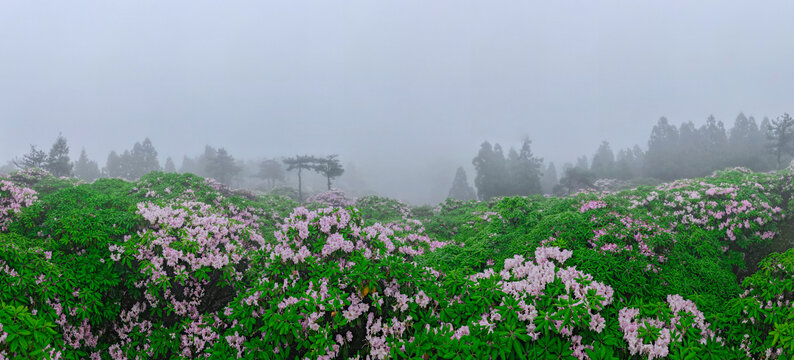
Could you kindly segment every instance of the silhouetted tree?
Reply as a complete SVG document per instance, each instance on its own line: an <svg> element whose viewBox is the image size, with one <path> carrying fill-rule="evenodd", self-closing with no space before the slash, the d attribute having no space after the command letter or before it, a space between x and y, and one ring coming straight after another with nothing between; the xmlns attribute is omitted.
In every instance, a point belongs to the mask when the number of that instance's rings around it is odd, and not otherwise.
<svg viewBox="0 0 794 360"><path fill-rule="evenodd" d="M141 145L141 152L137 155L140 157L141 167L140 171L143 175L153 171L157 171L161 170L158 158L158 153L150 140L147 136Z"/></svg>
<svg viewBox="0 0 794 360"><path fill-rule="evenodd" d="M558 183L558 178L556 169L554 163L550 162L546 169L543 173L541 180L541 186L544 194L551 194L554 188Z"/></svg>
<svg viewBox="0 0 794 360"><path fill-rule="evenodd" d="M123 176L122 177L129 180L134 179L136 163L134 158L130 150L125 150L120 156L120 161L122 169Z"/></svg>
<svg viewBox="0 0 794 360"><path fill-rule="evenodd" d="M455 178L453 182L452 186L447 197L459 200L464 201L476 200L476 196L473 188L469 185L467 181L467 177L465 171L463 167L459 167L456 172Z"/></svg>
<svg viewBox="0 0 794 360"><path fill-rule="evenodd" d="M52 146L49 152L45 166L45 169L55 176L64 176L68 177L73 175L73 167L69 157L69 148L66 140L60 133L55 142Z"/></svg>
<svg viewBox="0 0 794 360"><path fill-rule="evenodd" d="M493 172L495 189L494 190L494 196L505 196L509 194L511 189L509 175L509 171L507 167L507 161L504 154L503 149L500 144L496 143L493 148Z"/></svg>
<svg viewBox="0 0 794 360"><path fill-rule="evenodd" d="M157 157L158 154L148 137L142 142L136 142L127 156L122 155L126 168L127 178L131 180L137 179L146 174L152 171L160 170L160 166Z"/></svg>
<svg viewBox="0 0 794 360"><path fill-rule="evenodd" d="M591 163L590 170L599 178L615 178L615 158L608 142L607 141L603 141L593 156L593 159Z"/></svg>
<svg viewBox="0 0 794 360"><path fill-rule="evenodd" d="M164 172L169 173L175 173L176 171L175 165L171 157L167 157L163 170Z"/></svg>
<svg viewBox="0 0 794 360"><path fill-rule="evenodd" d="M627 180L639 176L639 174L634 171L634 164L636 160L634 156L634 152L629 148L618 150L617 158L615 162L615 170L614 174L616 179Z"/></svg>
<svg viewBox="0 0 794 360"><path fill-rule="evenodd" d="M758 171L765 170L769 170L767 162L764 155L764 146L765 138L763 133L756 123L753 117L748 118L741 112L737 117L731 130L728 141L728 146L729 166L741 166Z"/></svg>
<svg viewBox="0 0 794 360"><path fill-rule="evenodd" d="M219 148L216 152L211 161L206 164L206 171L210 176L223 184L230 185L232 180L243 168L237 164L232 156L228 154L224 148Z"/></svg>
<svg viewBox="0 0 794 360"><path fill-rule="evenodd" d="M47 153L44 151L39 149L34 145L30 145L30 152L24 155L20 161L14 160L12 162L16 167L21 169L36 168L44 168L46 164L47 160Z"/></svg>
<svg viewBox="0 0 794 360"><path fill-rule="evenodd" d="M214 163L217 155L217 150L211 146L206 145L204 151L197 159L197 164L196 174L203 177L213 177L207 170L211 165L210 164Z"/></svg>
<svg viewBox="0 0 794 360"><path fill-rule="evenodd" d="M787 113L785 113L776 119L771 121L768 132L769 147L775 157L777 165L777 169L780 170L782 165L781 160L783 155L791 154L794 149L794 119Z"/></svg>
<svg viewBox="0 0 794 360"><path fill-rule="evenodd" d="M126 178L126 175L124 171L124 166L121 158L115 151L111 151L108 156L104 170L105 176L113 178Z"/></svg>
<svg viewBox="0 0 794 360"><path fill-rule="evenodd" d="M554 192L558 195L566 195L580 189L584 189L592 187L596 179L596 177L594 173L588 170L583 169L579 167L572 167L565 170L564 175L560 180L559 184L555 188Z"/></svg>
<svg viewBox="0 0 794 360"><path fill-rule="evenodd" d="M260 165L260 170L256 177L258 177L268 181L270 185L270 189L274 189L276 181L284 181L285 177L284 170L280 162L274 159L269 159L261 162Z"/></svg>
<svg viewBox="0 0 794 360"><path fill-rule="evenodd" d="M501 183L504 182L504 176L506 171L502 170L504 167L504 159L499 146L499 154L496 153L490 143L486 141L482 144L477 156L472 161L476 171L476 176L474 182L477 189L477 194L480 200L487 200L499 195Z"/></svg>
<svg viewBox="0 0 794 360"><path fill-rule="evenodd" d="M588 159L586 155L583 155L579 157L578 156L575 167L580 169L581 170L587 171L589 170Z"/></svg>
<svg viewBox="0 0 794 360"><path fill-rule="evenodd" d="M542 192L540 179L541 173L540 167L542 162L541 159L534 157L531 151L531 142L528 138L524 138L522 142L522 146L517 155L512 155L509 164L508 171L510 176L508 177L510 183L507 187L513 191L504 195L513 195L526 196L532 194L538 194ZM511 148L511 154L515 153Z"/></svg>
<svg viewBox="0 0 794 360"><path fill-rule="evenodd" d="M314 167L314 170L326 177L327 181L327 188L330 192L331 188L331 180L343 174L344 170L341 164L337 158L338 155L330 155L325 158L318 158Z"/></svg>
<svg viewBox="0 0 794 360"><path fill-rule="evenodd" d="M707 168L709 173L717 169L721 169L725 167L727 163L727 146L728 140L726 130L722 121L717 121L713 116L709 116L705 124L699 129L704 147L704 168Z"/></svg>
<svg viewBox="0 0 794 360"><path fill-rule="evenodd" d="M671 157L674 162L670 163L670 167L668 170L670 178L691 177L701 176L709 173L711 164L708 163L709 156L706 142L704 140L705 136L705 132L697 129L693 122L689 121L681 124L678 129L678 136L674 148L667 149L666 156Z"/></svg>
<svg viewBox="0 0 794 360"><path fill-rule="evenodd" d="M670 124L666 118L662 117L653 128L648 144L648 150L645 156L644 171L647 176L665 180L670 180L679 176L678 167L680 160L678 157L679 153L677 150L678 142L678 129L674 126Z"/></svg>
<svg viewBox="0 0 794 360"><path fill-rule="evenodd" d="M199 170L199 168L196 160L192 158L187 156L183 156L183 159L180 168L179 172L182 173L187 173L198 174Z"/></svg>
<svg viewBox="0 0 794 360"><path fill-rule="evenodd" d="M317 158L313 156L303 155L299 155L291 158L284 159L283 162L288 166L286 170L289 171L296 169L298 170L298 178L299 182L298 195L299 201L301 204L303 200L302 193L302 171L305 170L314 170L314 169L318 162Z"/></svg>
<svg viewBox="0 0 794 360"><path fill-rule="evenodd" d="M82 149L79 159L74 163L74 174L75 176L88 182L92 182L100 177L101 175L97 162L90 160L87 156L85 149Z"/></svg>

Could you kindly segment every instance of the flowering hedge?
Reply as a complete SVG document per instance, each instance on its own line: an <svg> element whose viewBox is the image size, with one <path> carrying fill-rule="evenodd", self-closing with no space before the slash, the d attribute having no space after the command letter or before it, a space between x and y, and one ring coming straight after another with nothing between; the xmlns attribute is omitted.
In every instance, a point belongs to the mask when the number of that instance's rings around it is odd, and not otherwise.
<svg viewBox="0 0 794 360"><path fill-rule="evenodd" d="M0 231L4 231L8 230L8 226L13 220L16 214L20 212L22 208L32 205L35 200L37 200L36 193L34 190L24 187L18 186L11 182L6 180L0 180Z"/></svg>
<svg viewBox="0 0 794 360"><path fill-rule="evenodd" d="M790 358L793 354L794 250L785 251L792 189L790 173L758 174L736 169L708 177L612 193L587 193L564 198L516 197L480 202L448 201L434 209L413 209L397 201L378 197L359 198L353 207L301 208L292 200L277 196L257 196L190 175L151 173L134 182L103 178L89 185L32 171L0 179L0 261L0 358L87 359L220 359L553 358L558 359L673 358Z"/></svg>
<svg viewBox="0 0 794 360"><path fill-rule="evenodd" d="M306 203L316 205L320 207L345 207L354 205L356 201L348 199L346 195L343 191L334 189L329 191L316 194L310 197L306 201Z"/></svg>

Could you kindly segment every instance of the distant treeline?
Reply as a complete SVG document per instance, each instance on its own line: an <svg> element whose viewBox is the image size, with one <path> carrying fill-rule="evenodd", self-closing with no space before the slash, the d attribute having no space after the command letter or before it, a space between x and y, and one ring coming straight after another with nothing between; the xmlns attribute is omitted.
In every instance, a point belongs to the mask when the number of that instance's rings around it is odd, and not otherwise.
<svg viewBox="0 0 794 360"><path fill-rule="evenodd" d="M162 167L159 162L157 150L148 137L142 142L136 142L131 149L119 153L111 151L103 168L97 162L89 159L84 148L77 161L71 162L69 155L69 148L66 138L59 134L48 153L32 145L28 153L11 162L17 169L42 168L56 176L75 177L91 182L100 177L122 178L129 180L135 180L152 171L177 172L174 162L169 156ZM332 180L343 174L344 170L337 155L319 156L301 155L280 160L276 159L268 159L258 162L246 162L238 161L223 148L216 148L206 145L203 153L195 157L184 156L179 172L184 173L191 173L204 177L211 178L229 186L234 179L249 178L257 178L266 182L264 186L260 186L260 190L273 190L278 182L285 182L285 171L297 170L298 178L297 199L302 199L302 183L301 172L305 170L318 173L325 178L327 189L331 190Z"/></svg>
<svg viewBox="0 0 794 360"><path fill-rule="evenodd" d="M753 118L740 113L729 130L711 115L699 128L691 120L676 127L662 116L652 130L645 151L638 145L620 150L615 154L607 141L603 141L592 157L584 156L578 158L575 164L567 163L563 165L561 177L558 181L555 163L548 163L544 168L542 159L533 156L530 150L530 141L525 138L519 152L512 149L505 155L501 145L484 142L473 162L476 171L475 184L478 199L485 200L499 196L527 195L545 193L565 194L591 186L599 179L635 180L643 178L660 181L705 176L721 168L741 166L756 171L768 171L781 168L790 162L794 153L794 121L787 113L773 120L765 118L759 123ZM459 168L449 194L453 198L464 200L474 199L474 190L467 184L464 168Z"/></svg>
<svg viewBox="0 0 794 360"><path fill-rule="evenodd" d="M40 168L45 169L55 176L76 177L90 182L101 177L111 177L135 180L152 171L178 172L172 159L169 156L161 167L157 150L148 138L141 142L136 142L132 148L119 153L114 150L109 153L104 167L100 167L97 162L88 158L85 149L81 150L80 158L72 163L69 156L69 148L66 138L59 134L48 153L32 144L29 152L11 162L17 169ZM223 148L215 149L207 144L202 154L195 158L185 156L179 172L189 172L206 177L211 177L226 185L244 169L245 165L236 160ZM284 179L283 170L279 162L272 160L260 164L259 174L261 178L273 181Z"/></svg>

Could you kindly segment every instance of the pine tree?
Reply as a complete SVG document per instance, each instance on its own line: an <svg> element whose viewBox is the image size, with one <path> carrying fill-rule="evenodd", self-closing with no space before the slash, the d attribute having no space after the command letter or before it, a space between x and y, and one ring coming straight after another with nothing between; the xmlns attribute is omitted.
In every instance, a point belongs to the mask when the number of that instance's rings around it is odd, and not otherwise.
<svg viewBox="0 0 794 360"><path fill-rule="evenodd" d="M540 177L541 175L541 166L542 160L533 156L531 149L531 142L528 138L524 138L522 142L522 146L517 156L517 160L510 169L512 182L511 186L514 190L513 195L525 196L533 194L538 194L542 192Z"/></svg>
<svg viewBox="0 0 794 360"><path fill-rule="evenodd" d="M125 178L124 168L122 162L121 158L115 151L111 151L108 156L105 166L103 170L105 176L113 178Z"/></svg>
<svg viewBox="0 0 794 360"><path fill-rule="evenodd" d="M66 140L60 133L59 135L49 152L45 167L52 175L62 177L70 177L73 173L73 165L70 161L69 154L69 148Z"/></svg>
<svg viewBox="0 0 794 360"><path fill-rule="evenodd" d="M176 170L175 165L171 157L167 157L163 170L166 173L176 173Z"/></svg>
<svg viewBox="0 0 794 360"><path fill-rule="evenodd" d="M503 150L500 144L496 143L493 148L492 158L491 160L492 168L491 172L493 175L493 185L494 187L493 192L494 196L506 196L510 195L511 187L511 182L509 176L509 172Z"/></svg>
<svg viewBox="0 0 794 360"><path fill-rule="evenodd" d="M317 162L314 168L314 170L326 177L327 181L327 188L330 192L331 188L331 180L343 174L344 170L341 164L337 158L338 155L331 155L324 158L317 159Z"/></svg>
<svg viewBox="0 0 794 360"><path fill-rule="evenodd" d="M705 149L704 153L705 157L703 164L705 172L709 173L717 169L721 169L725 167L727 163L727 155L726 157L728 139L724 125L721 121L717 121L713 116L709 116L705 124L699 129Z"/></svg>
<svg viewBox="0 0 794 360"><path fill-rule="evenodd" d="M520 194L520 184L522 181L522 168L518 153L514 148L510 148L505 163L507 175L503 180L502 190L500 191L499 195L504 196L514 196Z"/></svg>
<svg viewBox="0 0 794 360"><path fill-rule="evenodd" d="M274 159L269 159L261 162L260 165L260 170L256 177L258 177L268 181L270 189L274 189L276 181L285 181L285 175L284 170L280 162Z"/></svg>
<svg viewBox="0 0 794 360"><path fill-rule="evenodd" d="M453 182L452 186L449 192L448 197L458 200L465 201L476 200L476 196L473 188L469 185L467 181L467 177L465 171L463 167L459 167L456 172L455 178Z"/></svg>
<svg viewBox="0 0 794 360"><path fill-rule="evenodd" d="M638 174L634 172L633 165L635 160L633 151L629 148L621 149L618 153L615 165L615 178L622 180L627 180L638 176Z"/></svg>
<svg viewBox="0 0 794 360"><path fill-rule="evenodd" d="M75 176L88 182L92 182L100 177L101 175L97 162L90 160L87 156L85 149L82 149L79 159L74 163L74 174Z"/></svg>
<svg viewBox="0 0 794 360"><path fill-rule="evenodd" d="M589 170L588 159L586 155L583 155L579 157L578 156L575 167L579 169L584 171L588 171Z"/></svg>
<svg viewBox="0 0 794 360"><path fill-rule="evenodd" d="M127 178L132 180L137 179L150 172L160 170L159 162L157 158L158 153L148 137L142 142L136 142L125 161Z"/></svg>
<svg viewBox="0 0 794 360"><path fill-rule="evenodd" d="M787 113L785 113L776 119L771 121L768 132L769 147L775 157L778 171L781 169L783 156L792 154L794 150L794 119Z"/></svg>
<svg viewBox="0 0 794 360"><path fill-rule="evenodd" d="M669 123L663 116L653 128L648 144L648 150L645 157L644 166L644 173L648 176L664 180L669 180L677 178L680 174L678 165L680 153L677 151L679 134L677 128Z"/></svg>
<svg viewBox="0 0 794 360"><path fill-rule="evenodd" d="M153 171L157 171L161 170L158 158L158 153L151 141L147 136L141 145L141 152L138 156L140 157L140 168L141 176Z"/></svg>
<svg viewBox="0 0 794 360"><path fill-rule="evenodd" d="M546 169L543 173L543 176L541 180L541 186L544 194L552 194L554 188L558 183L558 178L556 169L554 163L550 162Z"/></svg>
<svg viewBox="0 0 794 360"><path fill-rule="evenodd" d="M482 143L477 156L472 161L476 171L476 174L474 182L477 189L477 195L480 200L488 200L494 196L496 196L496 175L494 172L494 157L495 159L493 148L488 141Z"/></svg>
<svg viewBox="0 0 794 360"><path fill-rule="evenodd" d="M676 148L670 151L675 153L676 160L674 175L676 178L685 177L690 178L707 175L711 171L710 166L714 165L708 163L709 159L707 143L703 138L706 136L704 131L698 130L693 122L689 121L681 124L678 131L678 140Z"/></svg>
<svg viewBox="0 0 794 360"><path fill-rule="evenodd" d="M614 154L611 149L609 144L607 141L603 141L593 156L590 169L598 178L615 178L615 161Z"/></svg>
<svg viewBox="0 0 794 360"><path fill-rule="evenodd" d="M571 167L564 170L564 175L560 180L559 184L554 189L555 194L560 195L566 195L580 189L584 189L592 187L596 179L595 173L580 167Z"/></svg>
<svg viewBox="0 0 794 360"><path fill-rule="evenodd" d="M198 166L196 161L192 158L187 156L183 156L183 160L181 164L179 172L182 173L188 173L197 174L197 172Z"/></svg>
<svg viewBox="0 0 794 360"><path fill-rule="evenodd" d="M133 180L136 173L137 163L130 150L125 150L120 156L120 162L122 170L122 178L129 180Z"/></svg>
<svg viewBox="0 0 794 360"><path fill-rule="evenodd" d="M241 166L237 165L233 157L227 153L227 151L223 148L219 148L216 153L212 158L212 161L207 163L206 171L210 176L223 184L230 185L233 178L242 170Z"/></svg>
<svg viewBox="0 0 794 360"><path fill-rule="evenodd" d="M296 169L298 170L298 178L299 182L298 195L299 202L302 203L303 202L302 191L302 170L314 170L319 160L315 156L302 155L298 155L291 158L284 159L283 162L289 167L285 170L290 171Z"/></svg>
<svg viewBox="0 0 794 360"><path fill-rule="evenodd" d="M209 169L216 160L215 158L217 155L217 150L209 145L205 145L204 153L198 157L196 165L196 170L195 174L204 177L211 177L214 176L210 174L207 169Z"/></svg>
<svg viewBox="0 0 794 360"><path fill-rule="evenodd" d="M21 169L36 168L44 168L47 162L47 153L44 151L39 149L34 145L30 145L30 153L23 155L22 161L13 160L12 162L16 167Z"/></svg>
<svg viewBox="0 0 794 360"><path fill-rule="evenodd" d="M771 170L767 167L764 154L764 144L765 140L764 135L753 117L748 118L741 112L737 117L729 134L728 145L729 166L739 166L748 168L757 171Z"/></svg>

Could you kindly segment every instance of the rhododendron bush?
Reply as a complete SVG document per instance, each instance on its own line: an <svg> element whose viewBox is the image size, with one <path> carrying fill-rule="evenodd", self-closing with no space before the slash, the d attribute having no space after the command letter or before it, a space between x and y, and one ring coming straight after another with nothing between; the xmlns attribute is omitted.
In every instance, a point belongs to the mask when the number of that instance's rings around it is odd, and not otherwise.
<svg viewBox="0 0 794 360"><path fill-rule="evenodd" d="M88 185L35 170L18 172L0 180L0 359L397 359L401 358L584 359L791 358L794 353L794 281L789 215L793 187L790 173L759 174L736 168L707 177L610 193L582 193L563 198L537 196L498 198L485 202L449 200L435 208L414 209L396 200L367 195L351 203L339 191L316 195L305 208L286 197L252 194L191 175L151 173L134 182L102 178Z"/></svg>
<svg viewBox="0 0 794 360"><path fill-rule="evenodd" d="M308 198L306 201L309 204L315 204L320 206L318 207L345 207L350 206L355 204L355 201L348 199L345 193L340 190L335 189L325 192L319 193Z"/></svg>

